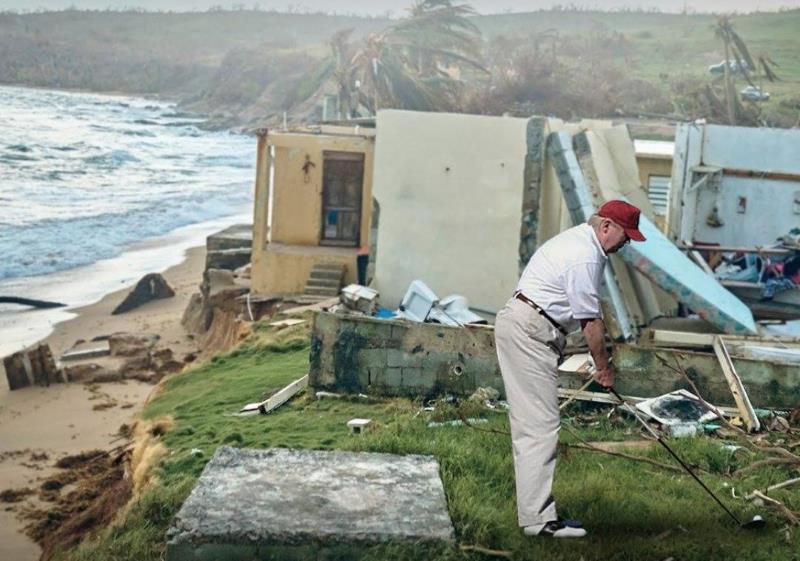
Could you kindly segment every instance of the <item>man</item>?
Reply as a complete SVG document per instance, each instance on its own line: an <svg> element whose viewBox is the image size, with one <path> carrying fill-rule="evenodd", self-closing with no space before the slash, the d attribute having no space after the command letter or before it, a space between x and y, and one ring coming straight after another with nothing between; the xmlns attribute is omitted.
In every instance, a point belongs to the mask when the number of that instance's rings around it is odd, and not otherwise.
<svg viewBox="0 0 800 561"><path fill-rule="evenodd" d="M586 536L579 522L558 518L554 499L551 494L560 422L557 392L557 369L568 333L580 326L595 363L594 379L607 388L614 384L614 371L605 347L605 328L601 312L599 291L607 257L632 241L646 240L638 229L640 210L624 201L615 200L605 204L586 223L566 230L545 243L536 251L523 272L514 295L497 315L495 329L497 352L508 401L515 470L519 523L525 534L561 538Z"/></svg>

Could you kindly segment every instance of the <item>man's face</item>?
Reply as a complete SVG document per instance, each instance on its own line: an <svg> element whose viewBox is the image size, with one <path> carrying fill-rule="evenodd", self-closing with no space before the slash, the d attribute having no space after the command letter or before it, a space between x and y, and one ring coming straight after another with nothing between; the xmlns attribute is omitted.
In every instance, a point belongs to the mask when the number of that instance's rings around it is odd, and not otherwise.
<svg viewBox="0 0 800 561"><path fill-rule="evenodd" d="M600 226L598 238L604 250L607 254L615 253L630 242L629 238L622 227L610 219L604 218Z"/></svg>

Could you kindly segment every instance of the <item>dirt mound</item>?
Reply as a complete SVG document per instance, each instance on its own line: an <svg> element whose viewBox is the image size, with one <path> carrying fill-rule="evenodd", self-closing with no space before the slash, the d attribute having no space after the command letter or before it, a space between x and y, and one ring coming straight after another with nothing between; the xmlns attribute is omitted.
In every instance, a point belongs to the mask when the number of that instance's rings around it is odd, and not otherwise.
<svg viewBox="0 0 800 561"><path fill-rule="evenodd" d="M43 548L41 560L47 561L56 554L79 543L87 536L108 526L122 507L126 504L131 495L132 483L129 474L130 453L126 448L112 453L94 450L63 458L55 464L64 471L44 482L40 490L48 495L42 498L53 503L47 508L28 508L20 514L27 521L26 534ZM68 492L60 493L68 484L73 483Z"/></svg>

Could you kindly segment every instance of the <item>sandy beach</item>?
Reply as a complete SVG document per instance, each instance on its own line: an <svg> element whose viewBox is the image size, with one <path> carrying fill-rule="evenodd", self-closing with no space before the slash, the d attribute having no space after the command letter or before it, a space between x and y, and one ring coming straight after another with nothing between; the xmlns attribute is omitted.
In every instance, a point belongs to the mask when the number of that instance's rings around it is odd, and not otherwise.
<svg viewBox="0 0 800 561"><path fill-rule="evenodd" d="M35 386L9 392L5 374L0 367L0 491L25 487L37 489L43 480L55 471L54 462L63 456L87 450L112 448L120 426L133 421L155 386L133 380L89 386L84 384L58 384L46 388ZM192 294L198 290L204 266L205 246L187 250L183 262L161 273L175 291L175 297L151 302L125 314L112 316L111 311L130 291L129 287L106 295L97 303L73 310L78 316L57 325L46 339L56 358L78 341L119 332L156 334L160 336L159 345L171 348L177 358L195 349L194 344L180 326L181 316ZM26 504L36 504L35 494L23 502L0 503L0 560L31 561L39 558L40 548L20 532L25 525L17 519L17 513ZM116 404L112 407L95 410L98 400Z"/></svg>

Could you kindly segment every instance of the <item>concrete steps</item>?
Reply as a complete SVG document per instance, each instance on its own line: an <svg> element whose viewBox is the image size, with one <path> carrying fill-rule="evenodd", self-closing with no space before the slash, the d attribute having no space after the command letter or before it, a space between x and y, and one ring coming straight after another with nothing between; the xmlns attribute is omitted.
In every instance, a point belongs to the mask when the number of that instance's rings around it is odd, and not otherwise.
<svg viewBox="0 0 800 561"><path fill-rule="evenodd" d="M309 295L331 297L338 296L341 289L344 272L344 265L333 263L317 263L313 268L305 285L304 294Z"/></svg>

